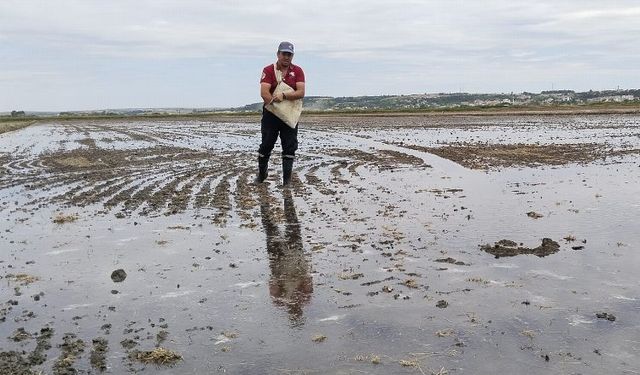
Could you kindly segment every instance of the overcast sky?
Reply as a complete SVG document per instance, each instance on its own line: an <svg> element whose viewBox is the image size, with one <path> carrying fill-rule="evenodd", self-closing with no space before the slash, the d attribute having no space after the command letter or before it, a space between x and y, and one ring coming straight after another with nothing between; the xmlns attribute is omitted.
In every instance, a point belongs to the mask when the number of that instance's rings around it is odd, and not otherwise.
<svg viewBox="0 0 640 375"><path fill-rule="evenodd" d="M640 87L640 2L636 0L545 0L527 1L505 0L449 0L435 1L325 0L321 2L237 0L230 1L162 0L77 0L0 0L0 110L72 110L139 107L214 107L237 106L259 101L259 79L262 67L274 61L278 42L289 39L297 47L294 62L306 71L308 95L342 96L447 92L515 92L560 89L584 90Z"/></svg>

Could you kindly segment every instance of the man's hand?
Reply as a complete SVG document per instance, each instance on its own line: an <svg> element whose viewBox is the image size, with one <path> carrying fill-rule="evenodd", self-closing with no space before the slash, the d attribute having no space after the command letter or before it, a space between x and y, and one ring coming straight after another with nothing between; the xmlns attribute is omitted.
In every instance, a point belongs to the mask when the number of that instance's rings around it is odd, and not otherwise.
<svg viewBox="0 0 640 375"><path fill-rule="evenodd" d="M282 102L284 100L283 95L283 93L278 93L280 94L273 95L272 101L275 102Z"/></svg>

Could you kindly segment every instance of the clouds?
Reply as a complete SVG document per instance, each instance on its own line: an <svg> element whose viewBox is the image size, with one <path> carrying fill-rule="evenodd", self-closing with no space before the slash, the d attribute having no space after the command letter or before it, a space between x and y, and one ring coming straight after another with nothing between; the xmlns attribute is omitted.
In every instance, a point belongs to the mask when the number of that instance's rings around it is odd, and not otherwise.
<svg viewBox="0 0 640 375"><path fill-rule="evenodd" d="M255 72L270 61L280 40L291 40L297 47L296 61L305 67L309 77L322 76L322 81L309 82L309 94L339 95L444 91L463 86L485 91L537 90L547 88L550 74L576 89L596 88L588 76L598 76L599 84L640 86L638 81L640 22L640 8L635 1L599 1L545 0L532 2L497 0L401 1L357 0L327 1L311 6L306 2L289 0L270 3L255 0L233 1L48 1L8 1L0 2L0 52L4 53L0 65L2 71L32 70L32 86L48 78L36 72L48 72L54 76L80 75L97 84L106 70L110 79L131 79L130 71L115 72L110 66L144 72L147 65L156 73L144 84L158 88L157 76L175 80L175 73L202 93L204 82L227 86L234 96L183 99L190 93L176 93L176 98L194 105L237 105L255 101ZM21 106L45 107L45 102L32 93L19 92L18 77L14 82L5 73L0 98L0 110ZM170 93L158 101L136 100L129 105L173 106ZM192 76L179 70L180 65L191 68ZM348 80L350 86L346 90L338 77ZM95 105L77 96L83 106ZM455 81L454 77L463 78L464 84ZM380 80L380 72L390 76ZM201 79L209 71L210 79ZM106 88L110 82L100 82Z"/></svg>
<svg viewBox="0 0 640 375"><path fill-rule="evenodd" d="M242 55L264 53L273 42L293 35L309 51L334 54L339 59L353 54L354 58L371 57L377 50L418 51L416 47L439 48L454 46L458 49L478 51L513 45L523 40L535 45L576 41L572 38L588 36L625 40L625 33L638 33L640 8L619 2L612 5L580 1L544 1L515 4L511 1L400 1L392 3L377 1L327 1L311 7L300 1L283 1L272 4L256 1L231 2L221 1L88 1L11 1L0 4L0 35L19 40L39 40L42 44L54 47L69 47L74 45L88 53L138 57L142 56L201 57L222 53L230 49Z"/></svg>

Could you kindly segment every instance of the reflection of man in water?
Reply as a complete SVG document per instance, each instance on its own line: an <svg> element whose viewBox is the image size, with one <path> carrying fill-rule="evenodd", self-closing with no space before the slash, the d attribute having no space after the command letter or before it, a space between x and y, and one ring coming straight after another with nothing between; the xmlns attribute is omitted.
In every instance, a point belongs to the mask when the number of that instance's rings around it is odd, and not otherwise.
<svg viewBox="0 0 640 375"><path fill-rule="evenodd" d="M285 219L284 236L281 235L268 201L264 199L261 205L261 211L262 221L266 234L267 249L269 256L271 275L269 283L269 290L275 304L285 308L288 312L293 323L300 323L303 316L303 306L309 302L313 289L312 277L309 273L310 269L309 259L305 256L302 241L299 223L290 191L284 190L284 213Z"/></svg>

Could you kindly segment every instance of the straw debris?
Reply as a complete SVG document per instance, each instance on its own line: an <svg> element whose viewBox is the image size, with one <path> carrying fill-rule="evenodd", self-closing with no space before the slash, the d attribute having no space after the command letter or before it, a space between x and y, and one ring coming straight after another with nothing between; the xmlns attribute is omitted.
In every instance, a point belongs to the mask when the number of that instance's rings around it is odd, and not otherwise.
<svg viewBox="0 0 640 375"><path fill-rule="evenodd" d="M68 214L58 213L54 219L53 220L54 223L58 224L62 224L74 222L78 220L78 216L75 214Z"/></svg>
<svg viewBox="0 0 640 375"><path fill-rule="evenodd" d="M415 279L407 279L407 280L403 282L403 286L404 285L408 287L413 289L418 288L419 285Z"/></svg>
<svg viewBox="0 0 640 375"><path fill-rule="evenodd" d="M327 338L327 336L320 334L316 334L312 339L312 341L317 342L322 342L326 340Z"/></svg>
<svg viewBox="0 0 640 375"><path fill-rule="evenodd" d="M447 337L451 336L455 333L454 330L450 329L443 329L445 330L440 330L436 332L436 335L439 337Z"/></svg>
<svg viewBox="0 0 640 375"><path fill-rule="evenodd" d="M533 339L535 336L535 331L531 330L523 330L520 334L529 338L529 339Z"/></svg>
<svg viewBox="0 0 640 375"><path fill-rule="evenodd" d="M419 363L415 360L400 360L399 363L401 366L406 367L418 367L419 365Z"/></svg>
<svg viewBox="0 0 640 375"><path fill-rule="evenodd" d="M7 274L6 277L7 279L20 284L22 285L26 285L39 281L38 277L22 273L18 274Z"/></svg>
<svg viewBox="0 0 640 375"><path fill-rule="evenodd" d="M152 363L158 365L173 365L184 358L179 354L170 350L163 348L156 348L150 351L136 351L131 354L132 358L139 361L143 363Z"/></svg>

